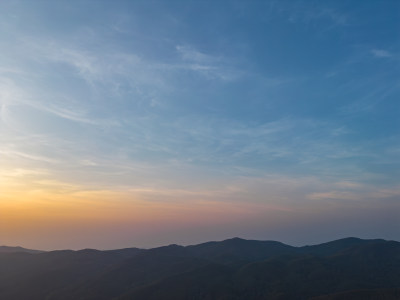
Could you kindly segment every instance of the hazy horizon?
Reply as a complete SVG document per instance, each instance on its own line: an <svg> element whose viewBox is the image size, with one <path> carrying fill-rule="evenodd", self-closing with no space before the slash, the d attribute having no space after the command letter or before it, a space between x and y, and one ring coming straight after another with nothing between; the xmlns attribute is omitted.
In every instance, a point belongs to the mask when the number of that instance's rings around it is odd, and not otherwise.
<svg viewBox="0 0 400 300"><path fill-rule="evenodd" d="M274 240L293 245L315 244L350 236L400 240L400 84L399 1L393 1L197 1L50 1L4 0L0 5L0 244L37 249L112 249L128 247L152 247L175 243L185 245L237 237L261 240Z"/></svg>
<svg viewBox="0 0 400 300"><path fill-rule="evenodd" d="M135 245L131 245L127 247L116 248L114 247L101 249L97 248L81 248L77 247L73 248L36 249L25 247L18 245L0 245L0 247L21 248L29 250L34 250L47 252L56 251L70 250L74 251L87 250L98 250L102 251L117 250L132 248L135 248L144 250L148 250L161 247L166 247L174 245L183 246L183 247L200 245L206 243L218 243L231 240L237 239L251 241L272 242L276 242L281 243L288 246L297 247L314 246L332 242L337 241L348 239L371 240L379 240L399 242L394 240L386 239L382 239L378 237L374 238L364 238L345 236L347 237L343 237L331 240L327 240L322 242L312 243L294 244L286 243L276 240L264 240L250 239L246 239L239 237L231 237L220 240L214 240L202 241L195 243L185 243L183 244L169 243L157 245L153 245L152 247L140 247Z"/></svg>

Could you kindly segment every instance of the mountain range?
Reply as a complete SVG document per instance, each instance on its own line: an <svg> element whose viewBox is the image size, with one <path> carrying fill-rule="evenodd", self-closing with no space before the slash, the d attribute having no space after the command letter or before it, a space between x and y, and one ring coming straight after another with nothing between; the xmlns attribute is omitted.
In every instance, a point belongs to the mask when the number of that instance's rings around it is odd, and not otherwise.
<svg viewBox="0 0 400 300"><path fill-rule="evenodd" d="M189 246L172 245L149 249L132 248L102 251L90 249L81 250L41 251L25 249L20 247L0 247L0 299L14 300L35 299L58 300L87 299L94 300L111 299L120 300L165 299L231 300L242 299L306 299L321 300L344 299L400 299L400 243L381 239L367 240L355 238L347 238L312 246L295 247L274 241L262 241L234 238L218 242L210 242Z"/></svg>
<svg viewBox="0 0 400 300"><path fill-rule="evenodd" d="M0 246L0 253L13 253L17 252L32 253L39 253L44 252L44 251L28 249L17 246L17 247L4 246Z"/></svg>

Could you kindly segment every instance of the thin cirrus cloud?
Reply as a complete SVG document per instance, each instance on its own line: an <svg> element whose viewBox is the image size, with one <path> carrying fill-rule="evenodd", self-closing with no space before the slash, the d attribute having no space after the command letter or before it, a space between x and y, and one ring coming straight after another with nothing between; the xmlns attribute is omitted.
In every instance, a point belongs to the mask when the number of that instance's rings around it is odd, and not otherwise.
<svg viewBox="0 0 400 300"><path fill-rule="evenodd" d="M371 52L374 56L384 58L388 58L392 57L392 55L389 51L381 49L372 49Z"/></svg>

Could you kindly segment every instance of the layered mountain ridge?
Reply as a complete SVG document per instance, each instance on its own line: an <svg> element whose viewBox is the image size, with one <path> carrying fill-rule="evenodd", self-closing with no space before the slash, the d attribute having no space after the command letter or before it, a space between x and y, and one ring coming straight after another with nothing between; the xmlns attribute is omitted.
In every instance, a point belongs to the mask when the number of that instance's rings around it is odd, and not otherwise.
<svg viewBox="0 0 400 300"><path fill-rule="evenodd" d="M102 251L90 249L76 251L68 250L43 252L14 247L0 252L0 298L13 300L26 299L156 299L318 299L362 299L367 292L369 299L397 299L400 286L400 243L381 239L369 240L354 238L347 238L312 246L295 247L273 241L262 241L234 238L218 242L210 242L189 246L172 245L149 249L132 248Z"/></svg>

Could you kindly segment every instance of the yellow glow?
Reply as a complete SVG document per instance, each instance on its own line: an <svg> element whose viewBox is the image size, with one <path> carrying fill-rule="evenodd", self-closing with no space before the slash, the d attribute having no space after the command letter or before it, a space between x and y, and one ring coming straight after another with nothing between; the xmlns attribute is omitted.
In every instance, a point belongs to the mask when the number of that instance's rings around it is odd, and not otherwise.
<svg viewBox="0 0 400 300"><path fill-rule="evenodd" d="M160 233L169 230L208 225L216 225L251 217L258 209L249 204L236 204L221 202L205 197L207 191L199 195L194 192L180 191L163 191L147 189L129 190L86 190L82 187L51 180L38 180L30 183L23 180L13 180L9 178L1 182L0 209L0 238L3 242L26 245L26 241L39 248L44 248L49 246L40 246L40 241L45 241L47 245L63 245L59 247L75 247L68 244L78 240L82 243L86 236L108 239L117 234L123 234L128 237L141 236ZM91 245L89 240L86 245ZM64 244L59 242L65 240Z"/></svg>

